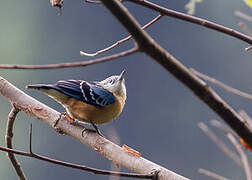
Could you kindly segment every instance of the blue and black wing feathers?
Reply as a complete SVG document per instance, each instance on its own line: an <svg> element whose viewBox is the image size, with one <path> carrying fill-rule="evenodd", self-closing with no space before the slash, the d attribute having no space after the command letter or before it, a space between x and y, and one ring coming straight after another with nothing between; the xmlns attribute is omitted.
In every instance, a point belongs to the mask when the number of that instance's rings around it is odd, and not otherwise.
<svg viewBox="0 0 252 180"><path fill-rule="evenodd" d="M93 105L99 107L104 107L108 105L112 104L115 102L115 98L113 94L107 90L93 82L89 82L78 80L70 80L66 81L59 81L55 84L49 85L42 85L44 84L36 85L31 85L27 86L28 88L47 89L53 89L58 91L68 96L85 102L85 103Z"/></svg>

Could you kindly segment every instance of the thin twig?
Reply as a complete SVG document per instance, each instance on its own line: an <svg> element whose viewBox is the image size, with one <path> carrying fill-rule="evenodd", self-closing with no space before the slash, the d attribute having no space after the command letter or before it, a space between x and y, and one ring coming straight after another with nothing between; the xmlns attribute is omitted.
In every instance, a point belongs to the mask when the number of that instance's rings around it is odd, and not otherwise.
<svg viewBox="0 0 252 180"><path fill-rule="evenodd" d="M236 10L235 12L234 10L234 15L235 15L247 21L252 22L252 16L250 16L240 11Z"/></svg>
<svg viewBox="0 0 252 180"><path fill-rule="evenodd" d="M226 144L225 144L210 130L207 125L202 122L198 123L199 128L214 142L217 146L218 147L230 158L236 162L237 164L241 166L241 160L232 150L228 148Z"/></svg>
<svg viewBox="0 0 252 180"><path fill-rule="evenodd" d="M217 120L213 119L208 122L213 126L219 129L220 130L224 131L226 133L235 133L230 127L223 123Z"/></svg>
<svg viewBox="0 0 252 180"><path fill-rule="evenodd" d="M244 33L251 37L252 37L252 33L245 23L243 22L239 22L238 24ZM248 46L250 47L246 47L245 50L248 51L252 49L252 46Z"/></svg>
<svg viewBox="0 0 252 180"><path fill-rule="evenodd" d="M127 56L134 53L138 51L138 47L134 47L134 48L118 53L108 56L95 59L91 60L76 62L61 63L55 64L37 65L16 65L4 64L0 64L0 69L47 69L66 68L75 67L86 66L91 65L117 59L122 57Z"/></svg>
<svg viewBox="0 0 252 180"><path fill-rule="evenodd" d="M26 152L9 148L8 148L1 146L0 147L0 151L2 151L20 155L22 156L29 157L37 159L51 163L56 164L63 166L72 168L86 171L91 172L95 174L109 175L114 176L128 177L146 179L150 179L154 176L151 174L138 174L130 173L118 172L103 170L89 167L82 165L75 164L67 162L54 159L48 157L33 153L29 152Z"/></svg>
<svg viewBox="0 0 252 180"><path fill-rule="evenodd" d="M244 49L247 51L250 51L252 48L252 46L250 46Z"/></svg>
<svg viewBox="0 0 252 180"><path fill-rule="evenodd" d="M244 33L251 37L252 37L252 33L248 27L244 22L239 22L238 24Z"/></svg>
<svg viewBox="0 0 252 180"><path fill-rule="evenodd" d="M191 73L192 72L197 76L218 86L222 88L227 91L242 97L248 99L252 100L252 94L246 93L232 87L227 85L220 81L213 78L202 73L197 71L197 70L190 68Z"/></svg>
<svg viewBox="0 0 252 180"><path fill-rule="evenodd" d="M252 129L252 120L248 114L243 110L239 110L238 112L243 119L244 119L244 123L251 129Z"/></svg>
<svg viewBox="0 0 252 180"><path fill-rule="evenodd" d="M96 4L102 4L102 2L98 0L83 0L87 3Z"/></svg>
<svg viewBox="0 0 252 180"><path fill-rule="evenodd" d="M221 180L231 180L227 178L222 176L210 171L205 169L200 168L199 167L198 172L205 175L206 176L210 177L214 179Z"/></svg>
<svg viewBox="0 0 252 180"><path fill-rule="evenodd" d="M87 3L96 4L102 4L102 1L96 0L83 0ZM121 2L126 1L124 0L118 0Z"/></svg>
<svg viewBox="0 0 252 180"><path fill-rule="evenodd" d="M28 157L30 157L44 161L52 163L76 169L78 169L94 173L95 174L107 175L124 177L128 177L144 179L151 179L156 175L150 174L137 174L133 173L119 172L104 170L93 168L87 166L70 163L63 161L61 161L44 156L37 154L32 151L32 124L30 125L29 138L29 152L27 152L16 150L11 148L7 148L0 146L0 150L3 151L10 153L12 153Z"/></svg>
<svg viewBox="0 0 252 180"><path fill-rule="evenodd" d="M84 56L88 56L91 57L96 56L109 50L119 45L120 44L129 40L133 37L131 35L127 37L122 39L111 45L105 48L94 53L89 53L82 51L80 51L80 55ZM142 27L142 29L145 29L153 24L159 20L162 16L160 13L159 15L149 22Z"/></svg>
<svg viewBox="0 0 252 180"><path fill-rule="evenodd" d="M247 178L247 180L251 180L252 178L251 174L250 167L247 157L245 153L242 149L240 145L236 140L234 136L231 134L229 132L227 136L228 138L232 143L235 147L240 155L242 164Z"/></svg>
<svg viewBox="0 0 252 180"><path fill-rule="evenodd" d="M13 148L12 143L13 134L13 130L14 122L18 113L20 110L13 105L13 106L8 116L8 119L6 127L6 133L5 137L6 145L8 148ZM13 153L8 152L7 155L9 157L10 161L18 176L20 180L26 180L25 174L24 173L17 159L16 158Z"/></svg>
<svg viewBox="0 0 252 180"><path fill-rule="evenodd" d="M228 28L219 24L200 18L183 13L166 8L160 6L156 4L146 0L127 0L125 1L133 2L137 4L141 5L158 12L164 15L179 19L195 24L197 24L223 33L234 37L248 43L248 44L252 44L252 38L244 34L234 30L235 29Z"/></svg>
<svg viewBox="0 0 252 180"><path fill-rule="evenodd" d="M231 129L225 124L224 124L219 121L215 120L211 120L210 123L212 125L215 127L216 127L221 130L225 132L227 133L225 134L232 134L238 137L238 135ZM240 166L242 166L242 164L241 159L237 156L236 160L237 159L239 159L239 161L237 161L233 160ZM239 113L240 115L240 112ZM235 155L236 157L236 154ZM251 167L250 168L251 170Z"/></svg>

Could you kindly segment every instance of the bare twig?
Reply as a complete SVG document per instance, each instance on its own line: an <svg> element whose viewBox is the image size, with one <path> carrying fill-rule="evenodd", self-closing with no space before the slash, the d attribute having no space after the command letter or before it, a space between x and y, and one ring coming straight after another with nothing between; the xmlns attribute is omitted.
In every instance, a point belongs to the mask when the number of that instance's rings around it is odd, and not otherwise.
<svg viewBox="0 0 252 180"><path fill-rule="evenodd" d="M239 22L238 24L244 33L251 37L252 37L252 33L248 27L244 22Z"/></svg>
<svg viewBox="0 0 252 180"><path fill-rule="evenodd" d="M31 152L26 152L0 146L0 151L4 151L10 153L17 154L22 156L29 157L37 159L51 163L56 164L63 166L86 171L91 172L95 174L109 175L114 176L128 177L146 179L150 179L154 176L151 174L138 174L130 173L118 172L103 170L89 167L82 165L75 164L67 162L54 159Z"/></svg>
<svg viewBox="0 0 252 180"><path fill-rule="evenodd" d="M248 43L248 44L252 44L252 38L235 30L207 20L193 16L179 12L166 8L160 6L154 3L150 2L146 0L127 0L125 1L133 2L137 4L141 5L158 12L164 15L172 17L186 21L191 23L200 25L223 33L234 37Z"/></svg>
<svg viewBox="0 0 252 180"><path fill-rule="evenodd" d="M124 151L122 148L97 134L89 131L85 131L82 136L83 127L76 125L72 125L58 112L39 102L15 87L7 81L0 76L0 93L7 98L10 102L14 102L15 106L29 115L34 116L50 125L50 126L54 127L55 123L58 122L55 128L59 131L74 138L80 142L88 146L106 158L112 161L116 164L120 165L124 167L132 170L137 173L142 174L149 174L155 170L154 172L160 172L157 175L159 180L169 179L180 180L186 180L188 179L171 171L148 160L142 157L134 156ZM15 151L8 149L2 147L1 150L15 153L28 156L26 152Z"/></svg>
<svg viewBox="0 0 252 180"><path fill-rule="evenodd" d="M150 179L154 177L154 175L150 174L139 174L131 173L119 172L104 170L93 168L87 166L70 163L63 161L61 161L37 154L32 151L32 124L30 125L29 142L29 153L27 152L25 152L27 155L23 154L19 154L21 155L31 157L37 159L55 164L61 165L64 166L82 170L94 173L94 174L98 174L114 176L127 177L137 178L144 179ZM0 146L0 150L2 150L1 148ZM29 156L28 155L29 154Z"/></svg>
<svg viewBox="0 0 252 180"><path fill-rule="evenodd" d="M96 4L102 4L102 1L96 0L83 0L87 3ZM126 1L124 0L118 0L121 2Z"/></svg>
<svg viewBox="0 0 252 180"><path fill-rule="evenodd" d="M112 55L95 59L86 61L74 62L63 63L55 64L37 65L16 65L4 64L0 64L0 69L47 69L66 68L75 67L86 66L91 65L117 59L121 57L127 56L134 53L138 51L138 49L139 48L135 47L134 48Z"/></svg>
<svg viewBox="0 0 252 180"><path fill-rule="evenodd" d="M200 168L199 167L198 172L205 175L206 176L210 177L214 179L221 180L231 180L227 178L222 176L210 171L205 169Z"/></svg>
<svg viewBox="0 0 252 180"><path fill-rule="evenodd" d="M192 72L197 76L216 85L222 88L227 91L242 97L248 99L252 100L252 94L246 93L232 87L227 85L220 81L206 75L197 71L197 70L190 68L191 72Z"/></svg>
<svg viewBox="0 0 252 180"><path fill-rule="evenodd" d="M239 22L238 24L244 33L251 37L252 37L252 33L245 23L243 22ZM252 46L248 46L250 47L246 47L245 50L248 51L252 49Z"/></svg>
<svg viewBox="0 0 252 180"><path fill-rule="evenodd" d="M235 133L230 127L223 123L217 120L213 119L211 121L210 119L210 124L215 127L227 133Z"/></svg>
<svg viewBox="0 0 252 180"><path fill-rule="evenodd" d="M185 5L185 9L186 9L188 14L192 15L195 14L196 8L196 4L202 2L201 0L189 0L189 2Z"/></svg>
<svg viewBox="0 0 252 180"><path fill-rule="evenodd" d="M232 143L235 147L240 155L241 159L242 165L246 174L247 180L251 180L252 176L251 175L250 167L247 157L245 153L242 149L240 145L236 140L234 136L231 134L229 132L227 136L228 138Z"/></svg>
<svg viewBox="0 0 252 180"><path fill-rule="evenodd" d="M252 48L252 46L250 46L244 49L247 51L250 51Z"/></svg>
<svg viewBox="0 0 252 180"><path fill-rule="evenodd" d="M252 129L252 120L248 114L243 110L239 110L238 112L243 119L244 119L244 123L246 123L248 127Z"/></svg>
<svg viewBox="0 0 252 180"><path fill-rule="evenodd" d="M247 21L252 22L252 16L250 16L240 11L236 10L235 12L234 10L234 15L235 15Z"/></svg>
<svg viewBox="0 0 252 180"><path fill-rule="evenodd" d="M236 111L232 108L211 88L203 81L195 75L177 59L170 54L163 48L152 39L146 32L142 30L140 25L121 3L116 0L102 0L103 3L127 30L130 33L137 43L141 51L145 52L148 55L154 60L160 64L186 86L190 89L203 101L225 121L234 131L250 145L252 146L252 133L250 129L242 122L242 119ZM139 2L139 4L145 4L149 1L143 0L131 0L134 2ZM246 36L246 40L252 40L250 37ZM159 13L165 13L165 10ZM245 36L242 36L239 35L240 38Z"/></svg>
<svg viewBox="0 0 252 180"><path fill-rule="evenodd" d="M232 150L228 148L226 144L225 144L210 130L207 125L202 122L198 123L199 128L214 142L217 146L218 147L230 158L236 162L237 164L241 166L241 164L242 164L240 159Z"/></svg>
<svg viewBox="0 0 252 180"><path fill-rule="evenodd" d="M13 148L12 143L13 134L13 130L14 122L18 113L20 110L13 105L13 106L8 116L8 119L6 127L6 133L5 137L6 145L8 148ZM13 153L8 152L7 154L12 164L12 165L16 172L20 180L26 180L25 174L24 173L18 161L14 155Z"/></svg>
<svg viewBox="0 0 252 180"><path fill-rule="evenodd" d="M120 44L129 40L133 37L131 35L127 37L122 39L111 45L106 48L105 48L94 53L89 53L82 51L80 51L80 55L85 56L89 56L91 57L96 56L109 50L119 45ZM142 29L145 29L150 26L154 23L158 21L162 16L161 14L159 15L149 22L142 27Z"/></svg>
<svg viewBox="0 0 252 180"><path fill-rule="evenodd" d="M98 0L83 0L87 3L96 4L102 4L102 2Z"/></svg>

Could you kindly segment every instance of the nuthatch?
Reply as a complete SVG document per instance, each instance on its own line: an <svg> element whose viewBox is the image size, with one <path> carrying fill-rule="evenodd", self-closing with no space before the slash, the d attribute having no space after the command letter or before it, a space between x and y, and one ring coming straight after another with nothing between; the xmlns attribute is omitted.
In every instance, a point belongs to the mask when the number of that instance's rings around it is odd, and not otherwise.
<svg viewBox="0 0 252 180"><path fill-rule="evenodd" d="M88 123L92 124L97 132L100 134L96 125L106 123L114 119L119 116L122 111L125 104L126 96L126 90L124 77L125 71L122 71L119 76L111 76L100 82L94 81L75 80L59 81L54 84L41 84L27 85L26 88L28 88L40 90L61 104L66 110L69 117L66 119L70 120L71 117L72 121L77 120Z"/></svg>

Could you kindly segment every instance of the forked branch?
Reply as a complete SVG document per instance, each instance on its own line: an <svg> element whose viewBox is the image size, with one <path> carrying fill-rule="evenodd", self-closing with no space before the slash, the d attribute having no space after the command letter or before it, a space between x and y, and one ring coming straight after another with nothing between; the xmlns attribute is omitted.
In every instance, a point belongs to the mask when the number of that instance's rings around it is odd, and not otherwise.
<svg viewBox="0 0 252 180"><path fill-rule="evenodd" d="M158 173L158 171L156 171L151 174L139 174L131 173L119 172L103 170L95 168L88 167L83 165L80 165L63 161L58 160L54 159L44 156L38 154L33 152L32 149L32 123L30 127L30 131L29 138L30 136L29 143L29 152L26 152L17 150L10 148L6 148L2 146L0 146L0 151L4 151L9 153L12 154L17 154L23 156L29 157L37 159L51 163L63 166L86 171L91 172L95 174L108 175L112 176L129 177L143 179L155 179L155 178ZM22 179L20 176L18 177L21 179Z"/></svg>
<svg viewBox="0 0 252 180"><path fill-rule="evenodd" d="M90 57L96 56L100 54L110 50L115 47L131 39L133 37L130 35L128 36L127 37L122 39L111 45L105 48L94 53L89 53L82 51L80 51L80 54L84 56L92 56ZM160 13L159 15L143 26L142 29L145 29L153 24L159 20L162 16Z"/></svg>

